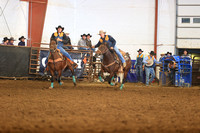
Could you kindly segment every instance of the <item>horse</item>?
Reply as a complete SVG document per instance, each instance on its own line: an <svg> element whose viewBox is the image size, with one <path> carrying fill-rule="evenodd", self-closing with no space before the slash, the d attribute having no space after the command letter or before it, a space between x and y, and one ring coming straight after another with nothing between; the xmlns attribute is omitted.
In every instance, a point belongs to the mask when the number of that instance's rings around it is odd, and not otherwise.
<svg viewBox="0 0 200 133"><path fill-rule="evenodd" d="M47 69L48 71L49 69L52 77L51 78L51 86L48 88L50 89L54 88L54 77L56 70L58 74L57 80L58 78L58 82L61 86L63 83L61 81L61 77L62 71L67 71L65 70L70 69L72 73L72 75L74 86L76 86L76 80L74 74L74 69L71 62L72 62L71 60L61 54L59 49L57 49L57 41L55 40L51 40L49 46L50 50L50 54L48 58Z"/></svg>
<svg viewBox="0 0 200 133"><path fill-rule="evenodd" d="M101 76L104 73L102 72L106 72L110 73L110 74L109 78L108 83L113 86L114 84L112 81L116 75L120 75L120 81L121 85L120 86L120 90L122 90L125 82L125 80L129 71L131 67L131 59L128 53L126 53L122 51L120 51L124 57L126 62L126 66L124 69L121 62L114 50L111 51L108 46L107 43L102 43L99 47L97 51L96 50L96 55L103 55L103 60L101 64L101 71L100 71L98 76L100 81L103 82L103 80ZM116 81L118 81L117 79Z"/></svg>

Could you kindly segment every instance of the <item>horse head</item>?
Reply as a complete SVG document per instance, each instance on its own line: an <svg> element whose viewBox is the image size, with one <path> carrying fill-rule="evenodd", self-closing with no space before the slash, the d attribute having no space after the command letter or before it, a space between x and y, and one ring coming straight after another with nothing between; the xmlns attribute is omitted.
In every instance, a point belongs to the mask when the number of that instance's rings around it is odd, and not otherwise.
<svg viewBox="0 0 200 133"><path fill-rule="evenodd" d="M106 53L109 49L109 47L106 41L105 43L103 43L99 46L97 52L96 50L96 55L102 55Z"/></svg>
<svg viewBox="0 0 200 133"><path fill-rule="evenodd" d="M57 41L53 39L51 39L49 46L51 54L52 52L53 54L56 50L57 46Z"/></svg>

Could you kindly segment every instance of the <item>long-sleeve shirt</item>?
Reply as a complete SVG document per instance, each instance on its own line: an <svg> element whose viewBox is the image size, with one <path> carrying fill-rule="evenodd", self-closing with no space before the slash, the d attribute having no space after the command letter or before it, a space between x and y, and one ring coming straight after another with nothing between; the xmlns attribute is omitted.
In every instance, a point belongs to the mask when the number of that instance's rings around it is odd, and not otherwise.
<svg viewBox="0 0 200 133"><path fill-rule="evenodd" d="M101 37L99 41L95 46L95 48L99 47L101 44L107 42L109 46L110 47L114 47L116 45L116 41L113 37L109 35L105 35L105 37L103 38Z"/></svg>
<svg viewBox="0 0 200 133"><path fill-rule="evenodd" d="M25 42L22 42L22 41L18 43L18 46L25 46Z"/></svg>
<svg viewBox="0 0 200 133"><path fill-rule="evenodd" d="M152 58L151 56L148 56L144 58L143 63L146 64L147 64L147 61L149 58L150 57L151 60ZM162 63L158 61L153 57L153 62L157 64L161 64Z"/></svg>
<svg viewBox="0 0 200 133"><path fill-rule="evenodd" d="M142 53L138 56L141 57L143 55L143 57L142 57L144 61L144 56ZM138 57L136 57L136 60L134 65L137 65L137 61Z"/></svg>
<svg viewBox="0 0 200 133"><path fill-rule="evenodd" d="M86 40L84 40L81 38L78 43L78 46L88 46L86 44Z"/></svg>

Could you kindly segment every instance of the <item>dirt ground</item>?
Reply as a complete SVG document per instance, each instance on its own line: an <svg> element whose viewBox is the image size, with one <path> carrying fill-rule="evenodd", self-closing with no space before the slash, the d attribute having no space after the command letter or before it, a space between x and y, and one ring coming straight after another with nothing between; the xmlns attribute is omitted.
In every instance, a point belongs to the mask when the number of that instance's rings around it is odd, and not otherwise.
<svg viewBox="0 0 200 133"><path fill-rule="evenodd" d="M57 83L53 90L46 89L51 83L47 81L15 80L0 80L0 133L8 132L13 133L24 133L49 133L53 132L58 133L74 133L90 132L107 133L130 133L135 132L140 133L147 132L151 133L162 132L176 132L180 133L184 132L193 133L200 133L200 87L183 88L177 87L162 87L155 85L151 87L147 87L143 85L134 83L127 83L122 91L110 86L106 83L91 83L79 82L77 87L73 87L72 81L64 81L64 85L60 87Z"/></svg>

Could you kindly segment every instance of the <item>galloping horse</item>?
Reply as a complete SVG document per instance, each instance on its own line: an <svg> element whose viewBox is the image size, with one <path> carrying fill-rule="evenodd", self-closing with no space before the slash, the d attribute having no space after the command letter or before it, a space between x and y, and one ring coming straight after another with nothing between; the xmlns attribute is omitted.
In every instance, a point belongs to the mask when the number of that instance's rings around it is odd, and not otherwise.
<svg viewBox="0 0 200 133"><path fill-rule="evenodd" d="M101 75L104 73L102 72L106 72L110 73L109 79L108 82L111 85L115 85L112 82L112 81L116 75L120 75L120 81L121 83L120 90L122 90L125 82L125 80L129 71L131 67L131 59L128 53L123 53L122 55L124 56L126 63L126 67L124 68L123 69L122 64L120 60L115 53L115 51L111 51L106 43L102 43L96 52L97 56L98 55L102 54L103 56L103 61L101 65L101 71L99 73L99 77L100 81L103 81ZM118 58L118 60L116 59L114 58Z"/></svg>
<svg viewBox="0 0 200 133"><path fill-rule="evenodd" d="M72 73L73 81L75 87L76 85L76 80L74 75L74 71L71 61L60 53L59 49L57 49L57 41L55 40L51 40L50 43L49 48L50 46L50 55L48 59L47 68L48 69L49 69L52 76L51 79L51 86L48 88L52 89L54 86L54 79L55 71L59 72L58 73L58 78L57 76L58 82L61 86L62 85L61 78L62 71L67 71L65 70L70 69Z"/></svg>

